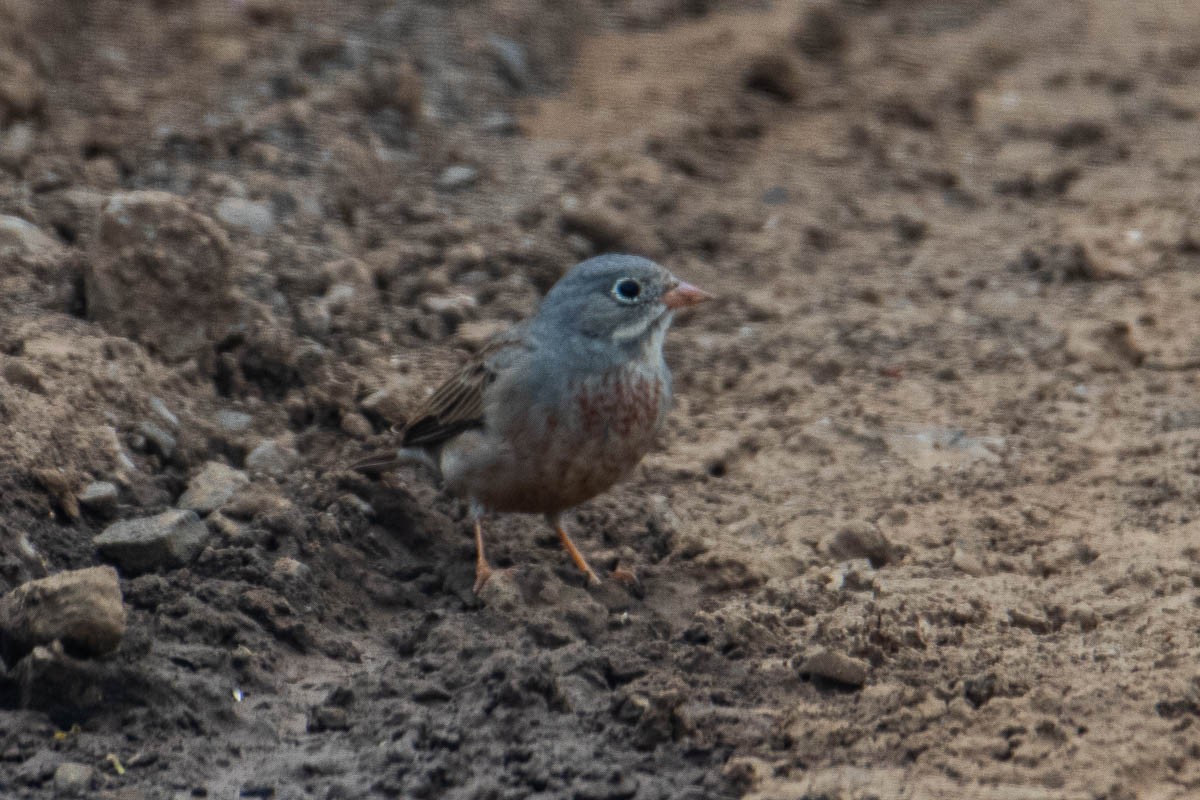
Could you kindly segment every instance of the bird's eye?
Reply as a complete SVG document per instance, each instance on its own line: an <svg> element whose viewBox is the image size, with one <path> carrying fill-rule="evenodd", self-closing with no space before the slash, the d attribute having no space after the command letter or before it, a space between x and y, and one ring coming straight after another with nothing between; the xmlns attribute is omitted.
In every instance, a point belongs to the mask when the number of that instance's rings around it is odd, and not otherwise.
<svg viewBox="0 0 1200 800"><path fill-rule="evenodd" d="M622 302L634 302L639 296L642 289L641 285L635 280L631 278L620 278L614 285L612 292L615 298Z"/></svg>

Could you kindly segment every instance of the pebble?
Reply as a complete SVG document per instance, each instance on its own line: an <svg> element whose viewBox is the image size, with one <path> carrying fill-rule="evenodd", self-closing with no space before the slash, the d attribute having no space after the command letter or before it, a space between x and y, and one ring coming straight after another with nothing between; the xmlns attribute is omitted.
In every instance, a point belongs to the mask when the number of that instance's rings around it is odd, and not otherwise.
<svg viewBox="0 0 1200 800"><path fill-rule="evenodd" d="M62 250L61 245L35 225L19 217L0 214L0 254L13 248L17 255L35 256L56 253Z"/></svg>
<svg viewBox="0 0 1200 800"><path fill-rule="evenodd" d="M205 514L215 511L229 501L238 490L250 482L245 473L219 462L207 462L189 482L187 489L177 502L177 507Z"/></svg>
<svg viewBox="0 0 1200 800"><path fill-rule="evenodd" d="M525 49L518 43L505 37L490 33L487 38L487 44L488 50L495 62L500 75L516 90L523 90L529 85L530 77Z"/></svg>
<svg viewBox="0 0 1200 800"><path fill-rule="evenodd" d="M868 662L835 651L824 649L805 659L799 670L801 674L825 679L853 687L860 687L866 683L869 670Z"/></svg>
<svg viewBox="0 0 1200 800"><path fill-rule="evenodd" d="M63 762L54 771L53 780L56 791L65 794L77 794L89 789L95 776L95 771L92 766L75 762Z"/></svg>
<svg viewBox="0 0 1200 800"><path fill-rule="evenodd" d="M124 636L126 618L117 572L110 565L66 572L22 584L0 600L0 639L4 660L11 665L39 646L61 641L66 650L75 656L100 656L115 650Z"/></svg>
<svg viewBox="0 0 1200 800"><path fill-rule="evenodd" d="M116 511L119 493L115 484L105 481L96 481L88 484L78 496L79 504L93 513L104 515L109 515Z"/></svg>
<svg viewBox="0 0 1200 800"><path fill-rule="evenodd" d="M112 562L126 574L135 575L153 571L160 568L170 568L184 566L195 558L203 548L210 534L208 527L193 510L173 509L154 516L121 521L109 526L92 540L103 557Z"/></svg>
<svg viewBox="0 0 1200 800"><path fill-rule="evenodd" d="M216 209L216 216L228 226L248 231L255 235L262 236L271 232L275 226L275 215L269 204L258 202L236 197L227 197L220 202Z"/></svg>
<svg viewBox="0 0 1200 800"><path fill-rule="evenodd" d="M35 130L32 124L25 122L21 122L12 125L0 135L0 167L12 169L17 169L24 165L32 153L35 142Z"/></svg>
<svg viewBox="0 0 1200 800"><path fill-rule="evenodd" d="M299 458L295 449L286 446L273 439L267 439L258 444L247 456L245 460L245 467L251 474L258 473L264 474L274 477L281 477L293 469Z"/></svg>
<svg viewBox="0 0 1200 800"><path fill-rule="evenodd" d="M170 459L175 452L177 443L174 437L162 427L152 422L142 421L136 425L136 432L144 439L148 449L158 453L165 459Z"/></svg>
<svg viewBox="0 0 1200 800"><path fill-rule="evenodd" d="M150 402L151 410L156 414L173 429L178 429L180 423L178 417L169 409L161 398L155 397L151 397Z"/></svg>
<svg viewBox="0 0 1200 800"><path fill-rule="evenodd" d="M519 125L516 117L503 111L495 111L486 115L481 122L481 127L484 132L503 135L510 135L519 132Z"/></svg>
<svg viewBox="0 0 1200 800"><path fill-rule="evenodd" d="M38 785L50 779L54 774L58 764L60 756L47 748L39 751L20 765L15 772L15 777L18 783L29 785Z"/></svg>
<svg viewBox="0 0 1200 800"><path fill-rule="evenodd" d="M445 190L455 190L465 188L474 184L478 178L478 170L473 167L465 165L454 165L445 169L437 181L438 187Z"/></svg>
<svg viewBox="0 0 1200 800"><path fill-rule="evenodd" d="M229 432L240 432L248 429L253 421L253 417L249 414L243 412L231 410L219 410L215 416L216 422L220 427Z"/></svg>

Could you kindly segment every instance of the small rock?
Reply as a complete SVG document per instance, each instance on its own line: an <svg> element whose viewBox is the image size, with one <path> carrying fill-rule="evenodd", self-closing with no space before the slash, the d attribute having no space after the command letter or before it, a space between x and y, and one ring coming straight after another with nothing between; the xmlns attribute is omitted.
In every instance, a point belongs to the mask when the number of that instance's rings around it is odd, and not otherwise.
<svg viewBox="0 0 1200 800"><path fill-rule="evenodd" d="M220 410L215 414L216 424L228 432L242 432L249 428L254 418L249 414L243 412L231 410Z"/></svg>
<svg viewBox="0 0 1200 800"><path fill-rule="evenodd" d="M16 216L0 215L0 255L15 249L16 255L35 256L46 254L55 254L63 250L59 243L33 224Z"/></svg>
<svg viewBox="0 0 1200 800"><path fill-rule="evenodd" d="M868 662L830 650L822 650L805 659L799 670L801 674L820 678L854 687L859 687L865 684L869 670Z"/></svg>
<svg viewBox="0 0 1200 800"><path fill-rule="evenodd" d="M267 439L256 446L247 456L245 460L245 467L251 473L260 473L275 477L281 477L293 469L299 458L298 453L293 448L282 445L274 439Z"/></svg>
<svg viewBox="0 0 1200 800"><path fill-rule="evenodd" d="M632 252L653 253L659 249L653 234L624 212L598 199L594 199L585 204L564 204L561 221L564 232L581 234L595 250L627 250Z"/></svg>
<svg viewBox="0 0 1200 800"><path fill-rule="evenodd" d="M60 756L52 751L44 749L39 751L20 765L16 770L15 777L18 783L26 785L39 785L50 779L54 774L58 764Z"/></svg>
<svg viewBox="0 0 1200 800"><path fill-rule="evenodd" d="M202 514L206 514L216 510L226 503L238 490L250 482L245 473L219 462L207 462L189 482L188 487L176 504L178 508L191 510Z"/></svg>
<svg viewBox="0 0 1200 800"><path fill-rule="evenodd" d="M7 130L0 134L0 167L11 169L18 169L25 164L32 152L35 142L35 130L33 124L22 122L10 126Z"/></svg>
<svg viewBox="0 0 1200 800"><path fill-rule="evenodd" d="M423 296L420 301L420 305L425 311L454 319L461 319L478 305L476 298L469 294L462 292L458 292L447 295L433 295Z"/></svg>
<svg viewBox="0 0 1200 800"><path fill-rule="evenodd" d="M342 414L341 423L341 429L347 434L358 439L365 439L372 435L374 432L370 422L361 414L354 412L346 412Z"/></svg>
<svg viewBox="0 0 1200 800"><path fill-rule="evenodd" d="M809 9L803 16L793 34L793 43L802 54L813 60L827 60L835 58L844 50L847 38L845 22L840 15L828 7L819 5Z"/></svg>
<svg viewBox="0 0 1200 800"><path fill-rule="evenodd" d="M867 558L873 568L878 569L894 560L893 547L874 524L859 519L848 524L840 530L825 544L830 555L839 560L849 560L861 558Z"/></svg>
<svg viewBox="0 0 1200 800"><path fill-rule="evenodd" d="M161 568L171 568L185 565L195 558L203 548L210 534L207 526L193 510L173 509L154 516L122 521L111 525L93 540L103 557L113 562L126 574L135 575Z"/></svg>
<svg viewBox="0 0 1200 800"><path fill-rule="evenodd" d="M516 90L524 90L529 84L529 68L524 48L518 43L510 39L490 33L487 38L488 51L494 60L501 76Z"/></svg>
<svg viewBox="0 0 1200 800"><path fill-rule="evenodd" d="M252 201L243 198L229 197L222 200L216 208L216 216L228 226L248 231L254 235L263 236L271 232L275 225L275 215L269 204Z"/></svg>
<svg viewBox="0 0 1200 800"><path fill-rule="evenodd" d="M80 505L94 513L106 516L115 512L118 501L118 490L115 484L105 481L96 481L88 484L78 496Z"/></svg>
<svg viewBox="0 0 1200 800"><path fill-rule="evenodd" d="M45 83L39 76L33 61L21 57L7 47L0 49L0 128L7 126L10 122L31 117L45 102ZM19 32L16 40L21 41Z"/></svg>
<svg viewBox="0 0 1200 800"><path fill-rule="evenodd" d="M408 413L415 407L423 396L423 389L417 381L403 376L397 376L391 380L389 384L373 392L361 401L361 408L370 414L377 415L392 424L400 424L405 420Z"/></svg>
<svg viewBox="0 0 1200 800"><path fill-rule="evenodd" d="M510 135L519 132L519 125L516 117L503 111L494 111L485 116L481 122L481 127L484 132L503 135Z"/></svg>
<svg viewBox="0 0 1200 800"><path fill-rule="evenodd" d="M1069 615L1069 619L1077 624L1082 632L1089 632L1096 629L1099 624L1100 618L1096 611L1090 606L1086 604L1080 604L1071 609Z"/></svg>
<svg viewBox="0 0 1200 800"><path fill-rule="evenodd" d="M136 425L136 432L144 439L147 449L160 455L165 459L170 459L175 452L177 444L175 438L167 431L158 425L147 421L142 421Z"/></svg>
<svg viewBox="0 0 1200 800"><path fill-rule="evenodd" d="M507 328L508 324L501 321L492 320L469 321L459 325L454 333L459 342L476 351L494 336Z"/></svg>
<svg viewBox="0 0 1200 800"><path fill-rule="evenodd" d="M169 409L161 398L155 397L151 397L150 402L151 410L156 414L173 429L178 429L180 423L178 417Z"/></svg>
<svg viewBox="0 0 1200 800"><path fill-rule="evenodd" d="M763 93L784 103L792 103L798 101L803 93L803 83L798 70L792 60L781 54L775 53L765 53L753 58L743 74L743 84L747 90Z"/></svg>
<svg viewBox="0 0 1200 800"><path fill-rule="evenodd" d="M330 731L343 731L351 729L347 709L329 706L318 706L310 710L307 722L307 731L311 733Z"/></svg>
<svg viewBox="0 0 1200 800"><path fill-rule="evenodd" d="M473 167L465 165L456 165L446 168L438 179L437 184L439 188L452 191L473 185L478 180L478 170Z"/></svg>
<svg viewBox="0 0 1200 800"><path fill-rule="evenodd" d="M115 650L124 635L126 619L118 577L113 567L104 566L66 572L22 584L0 600L0 655L7 664L14 664L39 645L61 642L65 651L77 657L101 656Z"/></svg>
<svg viewBox="0 0 1200 800"><path fill-rule="evenodd" d="M53 780L56 791L60 793L69 795L78 794L90 789L96 772L92 766L74 762L63 762L54 771Z"/></svg>
<svg viewBox="0 0 1200 800"><path fill-rule="evenodd" d="M1024 628L1036 634L1043 635L1052 631L1052 624L1045 614L1037 609L1030 607L1020 607L1009 609L1008 613L1011 624L1015 627Z"/></svg>

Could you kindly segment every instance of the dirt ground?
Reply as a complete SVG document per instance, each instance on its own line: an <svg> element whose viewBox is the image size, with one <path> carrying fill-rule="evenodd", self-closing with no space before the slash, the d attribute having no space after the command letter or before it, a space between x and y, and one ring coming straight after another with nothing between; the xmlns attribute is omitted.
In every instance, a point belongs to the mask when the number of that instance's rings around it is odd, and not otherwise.
<svg viewBox="0 0 1200 800"><path fill-rule="evenodd" d="M1200 7L1186 2L596 0L590 3L253 0L0 1L0 594L44 576L116 562L128 619L118 651L96 659L47 642L0 669L0 794L5 797L254 798L1188 798L1200 792ZM587 589L539 519L503 515L487 522L493 560L514 572L475 598L469 520L417 469L370 481L345 465L390 441L388 427L490 333L523 316L570 263L609 250L647 254L720 298L678 320L667 343L678 397L667 433L631 480L573 513L567 524L597 567L633 569L641 583ZM178 504L199 509L198 545L137 566L92 540L116 522L154 516Z"/></svg>

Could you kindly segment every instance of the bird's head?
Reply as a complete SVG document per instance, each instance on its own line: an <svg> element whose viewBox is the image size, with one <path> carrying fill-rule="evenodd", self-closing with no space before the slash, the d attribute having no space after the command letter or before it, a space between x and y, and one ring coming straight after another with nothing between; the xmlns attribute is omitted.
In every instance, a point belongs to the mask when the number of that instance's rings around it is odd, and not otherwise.
<svg viewBox="0 0 1200 800"><path fill-rule="evenodd" d="M672 273L649 259L628 255L603 255L586 260L571 268L546 295L538 311L535 324L545 325L547 330L555 330L625 347L645 343L668 327L675 311L711 299L711 295L675 277Z"/></svg>

